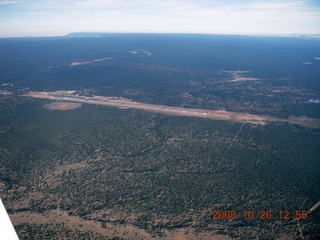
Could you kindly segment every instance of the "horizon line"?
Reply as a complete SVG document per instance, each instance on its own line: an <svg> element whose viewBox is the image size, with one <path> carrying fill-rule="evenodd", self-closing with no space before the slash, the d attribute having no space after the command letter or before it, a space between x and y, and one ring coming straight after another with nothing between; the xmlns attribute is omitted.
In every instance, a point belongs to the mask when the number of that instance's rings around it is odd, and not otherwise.
<svg viewBox="0 0 320 240"><path fill-rule="evenodd" d="M149 35L156 34L165 34L169 35L173 34L178 35L218 35L241 36L264 36L273 37L271 36L278 37L306 37L304 36L311 37L320 38L320 33L292 33L288 34L288 33L284 34L280 33L208 33L186 32L108 32L81 31L77 32L72 32L60 34L46 35L31 35L9 36L0 36L0 39L19 38L41 38L68 37L68 36L72 37L72 33L76 35L73 37L104 37L102 36L89 36L90 35L99 34L147 34L145 35L151 34ZM88 36L80 36L82 34L87 34L89 35ZM76 36L77 33L79 36Z"/></svg>

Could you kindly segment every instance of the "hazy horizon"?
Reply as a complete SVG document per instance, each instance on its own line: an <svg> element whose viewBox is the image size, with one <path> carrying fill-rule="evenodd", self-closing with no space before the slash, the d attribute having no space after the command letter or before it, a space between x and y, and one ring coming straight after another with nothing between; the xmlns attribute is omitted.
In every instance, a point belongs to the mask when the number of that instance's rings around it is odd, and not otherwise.
<svg viewBox="0 0 320 240"><path fill-rule="evenodd" d="M190 0L180 0L172 1L164 0L154 1L136 0L128 2L123 0L96 0L70 1L66 2L60 1L37 1L17 0L13 1L3 0L0 4L0 37L50 36L57 36L75 32L133 33L184 33L209 34L265 35L320 34L320 2L313 0L298 0L290 1L278 0L274 1L248 0L239 1L231 0L222 2L218 0L213 1L203 0L198 1Z"/></svg>
<svg viewBox="0 0 320 240"><path fill-rule="evenodd" d="M262 34L248 33L247 34L243 33L244 34L238 33L200 33L184 32L186 33L180 32L125 32L93 32L88 31L84 32L70 32L62 34L42 35L32 35L10 36L0 36L0 39L21 38L55 38L71 37L69 38L76 37L74 38L81 37L107 37L108 34L112 35L123 34L128 34L137 35L142 34L157 35L206 35L210 36L210 35L214 36L215 35L220 36L218 35L225 36L242 36L255 37L253 36L262 37L305 37L320 38L320 31L319 33L309 34L298 33L286 34L270 34L266 33Z"/></svg>

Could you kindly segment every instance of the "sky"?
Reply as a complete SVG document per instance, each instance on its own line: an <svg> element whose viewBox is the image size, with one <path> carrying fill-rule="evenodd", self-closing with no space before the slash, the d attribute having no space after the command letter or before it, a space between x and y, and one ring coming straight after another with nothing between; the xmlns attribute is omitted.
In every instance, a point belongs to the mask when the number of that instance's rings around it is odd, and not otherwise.
<svg viewBox="0 0 320 240"><path fill-rule="evenodd" d="M159 33L197 33L220 34L256 34L260 35L287 34L320 34L320 0L77 0L0 0L0 37L45 36L52 36L63 35L73 32L118 32Z"/></svg>

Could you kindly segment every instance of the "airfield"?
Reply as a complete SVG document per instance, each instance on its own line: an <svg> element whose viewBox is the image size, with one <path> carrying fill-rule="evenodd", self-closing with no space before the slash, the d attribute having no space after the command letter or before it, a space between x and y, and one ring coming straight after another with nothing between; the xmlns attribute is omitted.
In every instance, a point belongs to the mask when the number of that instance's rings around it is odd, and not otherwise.
<svg viewBox="0 0 320 240"><path fill-rule="evenodd" d="M320 128L320 119L309 118L302 116L297 117L293 116L287 119L273 117L271 116L258 115L238 112L231 112L223 110L211 110L205 109L185 108L143 103L134 101L120 97L91 96L93 97L81 96L75 93L75 91L56 91L54 92L29 92L23 96L62 102L60 103L65 106L65 102L80 103L92 104L125 109L137 109L145 111L154 112L169 115L195 117L219 120L230 121L255 124L264 125L270 122L275 122L290 123L313 128Z"/></svg>

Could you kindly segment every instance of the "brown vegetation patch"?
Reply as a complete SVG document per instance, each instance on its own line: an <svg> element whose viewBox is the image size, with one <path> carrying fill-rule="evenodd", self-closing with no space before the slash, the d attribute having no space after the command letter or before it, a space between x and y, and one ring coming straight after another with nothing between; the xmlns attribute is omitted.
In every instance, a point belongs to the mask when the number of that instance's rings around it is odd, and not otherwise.
<svg viewBox="0 0 320 240"><path fill-rule="evenodd" d="M68 228L72 230L76 230L82 232L93 232L109 237L119 237L125 239L135 240L142 239L149 240L153 239L176 240L184 240L188 239L193 240L226 240L230 239L228 236L220 235L213 232L203 232L197 233L191 228L183 228L175 230L165 231L167 236L162 238L153 236L152 237L149 233L142 229L140 229L131 225L119 224L108 222L105 225L98 221L82 219L78 217L69 215L65 212L58 209L42 213L22 212L10 214L10 218L15 226L24 223L41 225L42 224L47 224L51 225L62 224Z"/></svg>
<svg viewBox="0 0 320 240"><path fill-rule="evenodd" d="M46 109L55 110L73 110L78 108L81 107L81 103L69 102L55 102L47 104L44 106Z"/></svg>
<svg viewBox="0 0 320 240"><path fill-rule="evenodd" d="M320 128L320 119L311 118L303 116L295 117L297 116L290 116L288 120L289 123L298 124L296 125L301 125L312 128Z"/></svg>

